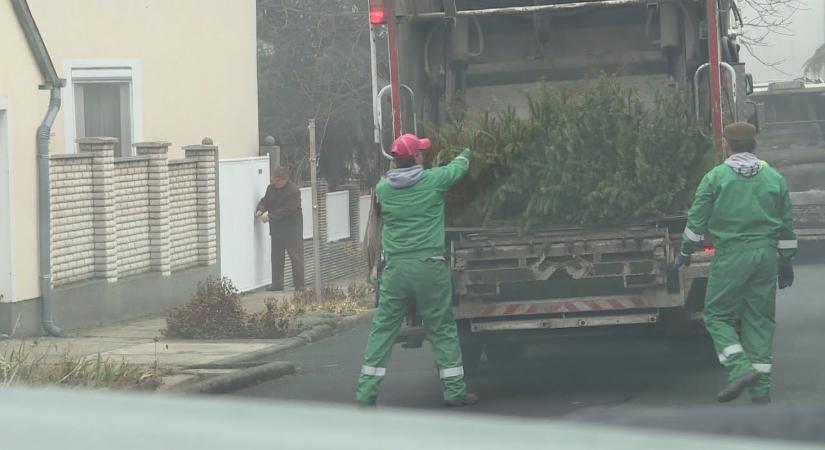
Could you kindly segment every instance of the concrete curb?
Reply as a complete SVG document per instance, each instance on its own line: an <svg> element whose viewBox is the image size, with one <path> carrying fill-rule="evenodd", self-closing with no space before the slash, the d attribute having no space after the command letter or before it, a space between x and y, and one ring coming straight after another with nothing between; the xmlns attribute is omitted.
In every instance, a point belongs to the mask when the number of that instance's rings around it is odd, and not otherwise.
<svg viewBox="0 0 825 450"><path fill-rule="evenodd" d="M320 324L306 331L295 337L284 339L282 343L275 344L266 348L219 360L209 364L198 365L198 368L216 368L246 365L250 363L264 361L272 358L280 353L298 348L309 343L313 343L333 335L338 332L345 331L372 320L375 311L374 309L352 316L343 317L334 328L327 324Z"/></svg>
<svg viewBox="0 0 825 450"><path fill-rule="evenodd" d="M222 375L199 382L182 389L181 392L185 393L214 394L227 393L250 387L262 382L282 377L294 373L296 369L295 365L290 362L278 361L224 375Z"/></svg>
<svg viewBox="0 0 825 450"><path fill-rule="evenodd" d="M226 369L239 368L236 372L214 377L182 387L177 391L187 393L216 394L232 392L256 385L260 383L294 373L296 369L294 363L281 361L259 364L255 364L270 359L283 352L301 347L310 343L318 342L339 332L348 330L360 325L370 322L375 312L374 309L355 315L341 318L335 326L325 323L321 323L295 337L286 339L282 342L260 350L245 353L206 364L200 364L187 367L184 369Z"/></svg>
<svg viewBox="0 0 825 450"><path fill-rule="evenodd" d="M343 317L338 324L336 331L345 331L356 327L363 324L370 323L372 320L376 309L372 309L356 315L351 316Z"/></svg>

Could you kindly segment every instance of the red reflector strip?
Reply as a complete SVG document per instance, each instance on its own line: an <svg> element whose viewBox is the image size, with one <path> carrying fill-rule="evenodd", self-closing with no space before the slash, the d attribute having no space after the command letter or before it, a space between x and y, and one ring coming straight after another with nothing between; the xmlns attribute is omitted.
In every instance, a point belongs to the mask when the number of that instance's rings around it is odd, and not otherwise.
<svg viewBox="0 0 825 450"><path fill-rule="evenodd" d="M599 304L594 301L585 301L587 302L583 302L593 311L599 311L603 309Z"/></svg>
<svg viewBox="0 0 825 450"><path fill-rule="evenodd" d="M519 305L511 305L506 308L503 313L505 315L511 315L515 313L519 308Z"/></svg>

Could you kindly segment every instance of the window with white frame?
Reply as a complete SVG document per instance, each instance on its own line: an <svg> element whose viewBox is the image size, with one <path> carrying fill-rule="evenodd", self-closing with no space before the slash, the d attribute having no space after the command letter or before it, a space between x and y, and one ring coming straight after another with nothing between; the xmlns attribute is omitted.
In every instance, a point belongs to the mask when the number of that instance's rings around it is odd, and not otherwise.
<svg viewBox="0 0 825 450"><path fill-rule="evenodd" d="M114 137L118 139L115 156L129 156L133 154L132 144L142 139L142 117L139 64L132 61L69 61L65 72L69 75L69 96L67 100L67 147L73 152L75 139L87 137Z"/></svg>

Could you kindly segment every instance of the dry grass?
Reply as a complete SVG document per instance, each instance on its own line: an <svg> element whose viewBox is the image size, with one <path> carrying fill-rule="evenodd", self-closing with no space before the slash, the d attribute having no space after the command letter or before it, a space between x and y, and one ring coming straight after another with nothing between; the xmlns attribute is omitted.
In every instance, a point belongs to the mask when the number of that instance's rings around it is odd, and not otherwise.
<svg viewBox="0 0 825 450"><path fill-rule="evenodd" d="M8 387L17 385L54 386L115 389L156 389L161 383L158 367L147 367L129 364L124 359L118 360L98 354L94 357L73 357L67 352L60 354L48 351L36 356L31 352L26 350L25 344L21 344L18 348L8 349L0 354L0 387Z"/></svg>
<svg viewBox="0 0 825 450"><path fill-rule="evenodd" d="M317 303L314 290L310 289L294 293L291 298L278 301L269 299L268 306L271 301L277 310L285 317L292 318L314 311L325 311L342 316L354 315L365 311L371 308L370 299L371 288L363 284L351 284L345 289L326 287L321 290L321 303Z"/></svg>

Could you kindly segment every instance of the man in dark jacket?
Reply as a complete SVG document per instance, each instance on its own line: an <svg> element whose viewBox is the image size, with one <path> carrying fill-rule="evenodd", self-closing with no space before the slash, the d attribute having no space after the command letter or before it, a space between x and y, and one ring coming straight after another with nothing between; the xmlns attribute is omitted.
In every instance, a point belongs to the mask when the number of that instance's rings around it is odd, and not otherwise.
<svg viewBox="0 0 825 450"><path fill-rule="evenodd" d="M284 273L285 257L284 250L288 253L292 265L293 285L296 290L302 290L304 285L303 227L302 222L301 197L299 188L289 178L289 173L286 168L276 167L271 170L271 182L257 207L256 216L260 218L263 223L269 223L271 240L271 253L272 283L268 291L281 291L284 287Z"/></svg>

